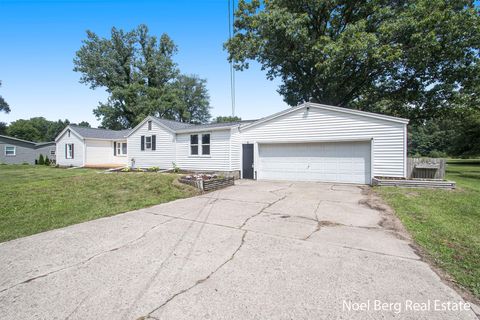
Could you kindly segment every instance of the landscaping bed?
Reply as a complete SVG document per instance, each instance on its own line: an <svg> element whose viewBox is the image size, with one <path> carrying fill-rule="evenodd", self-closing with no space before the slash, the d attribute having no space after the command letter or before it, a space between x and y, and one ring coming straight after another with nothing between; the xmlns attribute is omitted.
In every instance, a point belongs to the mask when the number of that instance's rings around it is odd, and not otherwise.
<svg viewBox="0 0 480 320"><path fill-rule="evenodd" d="M234 185L234 177L227 177L219 176L215 174L207 174L201 173L199 174L192 174L184 176L179 179L180 182L193 186L201 190L206 192L221 189L230 186Z"/></svg>

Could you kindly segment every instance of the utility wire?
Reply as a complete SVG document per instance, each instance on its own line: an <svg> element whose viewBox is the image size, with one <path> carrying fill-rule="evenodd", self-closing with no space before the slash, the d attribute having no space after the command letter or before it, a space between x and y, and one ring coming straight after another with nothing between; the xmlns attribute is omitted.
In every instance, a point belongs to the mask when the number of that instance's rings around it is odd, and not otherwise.
<svg viewBox="0 0 480 320"><path fill-rule="evenodd" d="M234 62L230 61L230 76L231 94L231 98L232 116L235 116L235 72L233 67L233 63ZM229 40L232 39L233 34L232 29L234 20L235 0L228 0L228 22Z"/></svg>

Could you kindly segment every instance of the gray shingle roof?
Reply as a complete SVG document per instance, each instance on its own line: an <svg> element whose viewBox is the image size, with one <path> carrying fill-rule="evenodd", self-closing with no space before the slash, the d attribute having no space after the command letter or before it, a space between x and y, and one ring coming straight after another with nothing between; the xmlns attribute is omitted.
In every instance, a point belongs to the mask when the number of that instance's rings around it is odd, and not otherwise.
<svg viewBox="0 0 480 320"><path fill-rule="evenodd" d="M188 123L184 123L171 120L164 119L162 118L156 118L158 117L154 118L164 125L174 131L179 130L187 129L193 126L193 124Z"/></svg>
<svg viewBox="0 0 480 320"><path fill-rule="evenodd" d="M88 128L74 125L70 125L72 129L84 138L102 139L113 140L120 139L124 139L132 129L120 130L112 130L96 128Z"/></svg>
<svg viewBox="0 0 480 320"><path fill-rule="evenodd" d="M233 122L218 123L200 124L196 124L184 123L165 119L161 118L154 118L164 125L174 131L185 130L193 130L191 131L212 128L227 127L231 126L231 127L252 122L256 120L239 121Z"/></svg>
<svg viewBox="0 0 480 320"><path fill-rule="evenodd" d="M44 147L50 145L54 145L55 143L55 141L45 142L40 142L38 143L21 139L13 137L2 135L0 135L0 141L6 141L9 143L16 144L14 143L27 145L31 147L36 148Z"/></svg>

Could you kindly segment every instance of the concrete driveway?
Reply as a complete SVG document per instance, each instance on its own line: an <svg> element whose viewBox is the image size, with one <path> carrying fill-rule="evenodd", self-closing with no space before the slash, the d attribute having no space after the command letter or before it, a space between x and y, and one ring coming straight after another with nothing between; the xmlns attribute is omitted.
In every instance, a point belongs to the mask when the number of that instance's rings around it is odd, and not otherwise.
<svg viewBox="0 0 480 320"><path fill-rule="evenodd" d="M141 318L170 319L477 319L473 311L451 311L449 306L462 306L463 299L442 281L415 253L402 233L395 231L395 220L387 212L371 208L379 205L365 187L330 184L238 181L236 186L202 196L186 199L76 225L0 244L0 319L137 319ZM414 303L418 303L427 311L413 311ZM435 299L445 306L440 311L436 308Z"/></svg>

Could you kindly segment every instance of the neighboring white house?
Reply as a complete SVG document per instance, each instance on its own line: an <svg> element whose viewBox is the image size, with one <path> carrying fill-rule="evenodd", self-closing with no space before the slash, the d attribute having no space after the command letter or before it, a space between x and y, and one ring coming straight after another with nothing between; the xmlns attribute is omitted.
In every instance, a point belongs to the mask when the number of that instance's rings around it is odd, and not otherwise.
<svg viewBox="0 0 480 320"><path fill-rule="evenodd" d="M110 166L125 165L143 168L154 167L169 169L175 165L181 169L195 171L213 171L244 178L257 179L342 182L370 184L372 177L406 177L407 147L407 128L408 120L389 116L312 103L306 103L255 121L198 125L182 123L149 116L132 130L118 131L84 128L69 126L57 138L57 162L61 165L96 166Z"/></svg>
<svg viewBox="0 0 480 320"><path fill-rule="evenodd" d="M157 166L164 169L172 168L174 162L181 169L197 171L216 171L252 179L293 180L343 182L369 184L373 176L390 177L406 177L406 145L408 120L389 116L312 103L305 103L257 121L200 125L187 124L152 117L148 117L128 134L128 154L129 164L138 167Z"/></svg>
<svg viewBox="0 0 480 320"><path fill-rule="evenodd" d="M56 146L57 164L61 166L71 166L100 167L104 168L111 167L119 167L127 165L127 143L126 136L130 130L123 130L119 131L102 129L87 128L74 125L69 125L55 138Z"/></svg>

